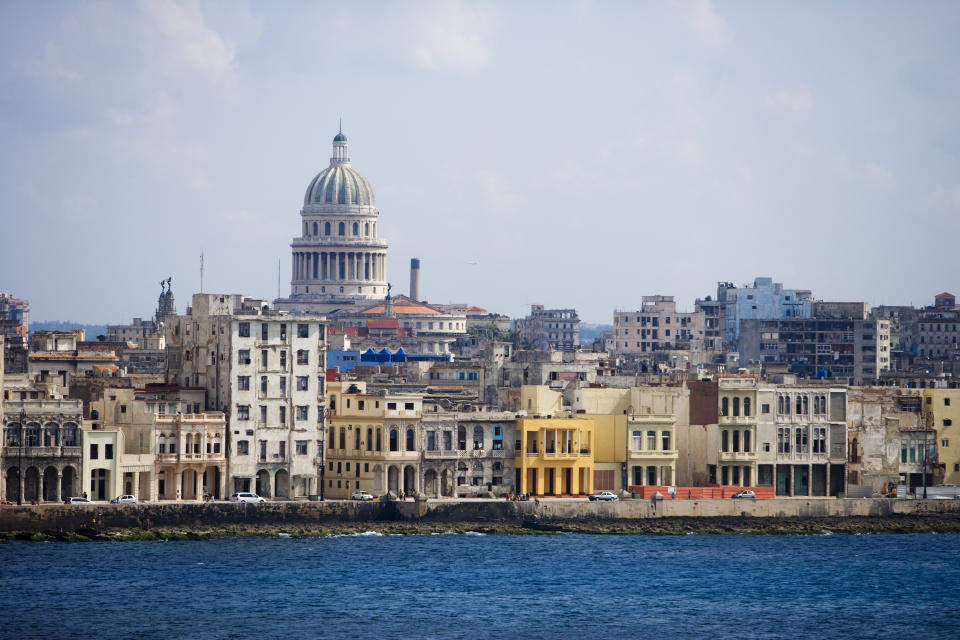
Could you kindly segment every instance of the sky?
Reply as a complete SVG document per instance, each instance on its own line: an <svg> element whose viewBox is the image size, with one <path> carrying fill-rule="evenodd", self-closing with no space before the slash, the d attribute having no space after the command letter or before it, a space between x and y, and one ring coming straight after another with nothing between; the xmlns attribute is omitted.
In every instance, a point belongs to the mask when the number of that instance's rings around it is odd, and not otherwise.
<svg viewBox="0 0 960 640"><path fill-rule="evenodd" d="M299 211L307 184L328 162L341 118L354 165L372 184L380 213L379 234L389 242L388 277L396 294L408 292L410 257L422 259L421 297L435 303L464 302L518 318L532 304L576 308L584 322L612 323L612 311L638 309L643 295L674 295L681 310L693 310L695 298L714 294L718 280L742 285L766 275L790 288L810 289L818 299L922 305L942 291L960 293L957 251L960 213L960 4L953 2L304 2L3 2L0 9L0 288L31 302L31 319L115 324L153 315L161 280L170 276L180 313L200 286L200 255L204 254L203 290L274 299L290 292L290 242L300 231Z"/></svg>

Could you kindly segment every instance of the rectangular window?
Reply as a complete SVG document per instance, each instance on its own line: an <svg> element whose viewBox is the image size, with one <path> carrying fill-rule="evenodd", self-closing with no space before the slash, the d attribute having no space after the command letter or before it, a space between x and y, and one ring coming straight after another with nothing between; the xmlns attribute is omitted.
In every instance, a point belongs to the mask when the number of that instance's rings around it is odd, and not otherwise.
<svg viewBox="0 0 960 640"><path fill-rule="evenodd" d="M113 459L113 444L107 443L104 448L105 458L108 460Z"/></svg>
<svg viewBox="0 0 960 640"><path fill-rule="evenodd" d="M405 410L414 410L414 403L412 402L406 402L404 406Z"/></svg>
<svg viewBox="0 0 960 640"><path fill-rule="evenodd" d="M279 408L279 420L280 424L286 424L286 406L281 405Z"/></svg>
<svg viewBox="0 0 960 640"><path fill-rule="evenodd" d="M238 325L238 333L239 337L250 337L250 322L240 322Z"/></svg>
<svg viewBox="0 0 960 640"><path fill-rule="evenodd" d="M943 419L942 423L944 427L952 426L952 419Z"/></svg>
<svg viewBox="0 0 960 640"><path fill-rule="evenodd" d="M268 391L268 380L267 376L261 376L260 381L260 392L262 395L266 395Z"/></svg>
<svg viewBox="0 0 960 640"><path fill-rule="evenodd" d="M245 349L243 350L238 350L238 363L244 365L248 365L251 363L250 354L250 349Z"/></svg>
<svg viewBox="0 0 960 640"><path fill-rule="evenodd" d="M285 397L286 393L286 377L282 375L279 379L280 387L280 395Z"/></svg>
<svg viewBox="0 0 960 640"><path fill-rule="evenodd" d="M297 384L297 390L304 391L308 390L308 376L299 376L296 378Z"/></svg>
<svg viewBox="0 0 960 640"><path fill-rule="evenodd" d="M250 376L238 376L238 389L242 391L249 390L250 386Z"/></svg>
<svg viewBox="0 0 960 640"><path fill-rule="evenodd" d="M261 323L261 341L268 341L269 332L268 327L270 326L266 323Z"/></svg>
<svg viewBox="0 0 960 640"><path fill-rule="evenodd" d="M261 423L265 424L267 421L267 406L261 404L260 409L260 419Z"/></svg>
<svg viewBox="0 0 960 640"><path fill-rule="evenodd" d="M307 365L309 362L308 356L309 352L306 350L297 350L297 365Z"/></svg>
<svg viewBox="0 0 960 640"><path fill-rule="evenodd" d="M249 441L245 440L239 440L237 443L237 455L249 455Z"/></svg>
<svg viewBox="0 0 960 640"><path fill-rule="evenodd" d="M942 439L941 442L941 447L944 448L948 448L949 446L949 439Z"/></svg>
<svg viewBox="0 0 960 640"><path fill-rule="evenodd" d="M238 405L237 410L237 416L239 420L249 420L249 405Z"/></svg>
<svg viewBox="0 0 960 640"><path fill-rule="evenodd" d="M267 443L264 439L259 441L260 453L260 459L266 459L267 455Z"/></svg>
<svg viewBox="0 0 960 640"><path fill-rule="evenodd" d="M309 331L308 324L301 324L303 323L297 325L297 338L309 338Z"/></svg>
<svg viewBox="0 0 960 640"><path fill-rule="evenodd" d="M281 350L279 354L280 358L280 368L285 370L286 366L286 357L287 353L285 350Z"/></svg>
<svg viewBox="0 0 960 640"><path fill-rule="evenodd" d="M428 451L432 451L436 450L436 435L435 431L427 431L427 445L426 447Z"/></svg>
<svg viewBox="0 0 960 640"><path fill-rule="evenodd" d="M285 341L287 338L286 334L287 326L285 323L281 323L280 326L280 339Z"/></svg>
<svg viewBox="0 0 960 640"><path fill-rule="evenodd" d="M261 368L266 369L268 368L268 350L261 350Z"/></svg>
<svg viewBox="0 0 960 640"><path fill-rule="evenodd" d="M387 405L387 409L390 410L396 410L397 406L397 402L388 402Z"/></svg>
<svg viewBox="0 0 960 640"><path fill-rule="evenodd" d="M308 420L308 412L309 410L307 405L296 406L296 419L302 421Z"/></svg>
<svg viewBox="0 0 960 640"><path fill-rule="evenodd" d="M98 444L90 444L90 459L93 460L98 459L99 455L99 449Z"/></svg>
<svg viewBox="0 0 960 640"><path fill-rule="evenodd" d="M284 441L280 441L279 444L279 455L281 459L284 459L286 455L286 442Z"/></svg>
<svg viewBox="0 0 960 640"><path fill-rule="evenodd" d="M297 455L307 455L307 442L309 441L303 440L297 440L295 443L296 448L295 450Z"/></svg>

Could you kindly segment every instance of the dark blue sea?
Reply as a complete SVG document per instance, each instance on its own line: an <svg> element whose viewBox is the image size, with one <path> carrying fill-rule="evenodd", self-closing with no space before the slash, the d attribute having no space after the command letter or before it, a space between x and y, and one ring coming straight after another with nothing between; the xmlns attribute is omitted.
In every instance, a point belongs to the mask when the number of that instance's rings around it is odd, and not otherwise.
<svg viewBox="0 0 960 640"><path fill-rule="evenodd" d="M569 638L758 637L781 638L960 638L960 535L833 535L811 536L692 535L673 537L576 535L530 536L452 534L405 536L360 535L314 539L245 538L168 542L15 543L0 545L0 638L258 638Z"/></svg>

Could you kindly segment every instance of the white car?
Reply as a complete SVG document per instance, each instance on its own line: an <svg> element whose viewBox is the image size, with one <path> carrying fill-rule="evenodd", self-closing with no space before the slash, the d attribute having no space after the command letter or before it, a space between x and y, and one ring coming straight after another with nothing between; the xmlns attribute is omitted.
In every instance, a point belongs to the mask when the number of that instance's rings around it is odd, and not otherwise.
<svg viewBox="0 0 960 640"><path fill-rule="evenodd" d="M132 495L122 495L110 501L115 504L134 504L137 502L136 498Z"/></svg>
<svg viewBox="0 0 960 640"><path fill-rule="evenodd" d="M70 497L69 500L69 504L92 504L92 502L86 498L82 497Z"/></svg>
<svg viewBox="0 0 960 640"><path fill-rule="evenodd" d="M739 499L755 499L756 497L755 492L751 490L742 490L735 493L730 498Z"/></svg>
<svg viewBox="0 0 960 640"><path fill-rule="evenodd" d="M351 499L353 500L368 501L373 501L373 495L365 491L356 491L351 495Z"/></svg>
<svg viewBox="0 0 960 640"><path fill-rule="evenodd" d="M229 501L241 503L264 503L265 499L254 493L244 492L232 494Z"/></svg>
<svg viewBox="0 0 960 640"><path fill-rule="evenodd" d="M604 491L597 494L592 495L588 496L590 501L614 501L618 500L617 495L609 491Z"/></svg>

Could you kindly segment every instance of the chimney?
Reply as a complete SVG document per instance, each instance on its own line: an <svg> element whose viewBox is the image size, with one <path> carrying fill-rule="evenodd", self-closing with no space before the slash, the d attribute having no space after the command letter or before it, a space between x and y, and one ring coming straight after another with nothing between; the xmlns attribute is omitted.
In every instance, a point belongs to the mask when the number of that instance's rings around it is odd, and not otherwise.
<svg viewBox="0 0 960 640"><path fill-rule="evenodd" d="M420 258L411 258L410 275L410 287L409 291L411 300L419 301L420 297Z"/></svg>

